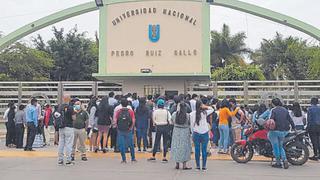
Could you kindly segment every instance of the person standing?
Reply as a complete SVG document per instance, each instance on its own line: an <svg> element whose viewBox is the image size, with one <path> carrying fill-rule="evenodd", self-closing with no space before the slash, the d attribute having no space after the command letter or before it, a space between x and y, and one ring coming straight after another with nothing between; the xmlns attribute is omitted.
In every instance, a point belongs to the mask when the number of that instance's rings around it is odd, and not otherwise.
<svg viewBox="0 0 320 180"><path fill-rule="evenodd" d="M307 130L309 134L313 147L314 156L310 157L309 159L314 161L318 161L319 158L320 160L320 107L318 106L319 100L318 102L318 98L312 98L311 101L311 106L308 110L307 115Z"/></svg>
<svg viewBox="0 0 320 180"><path fill-rule="evenodd" d="M98 108L98 122L97 120L98 127L98 131L97 146L95 149L96 154L98 152L98 148L101 142L102 137L103 138L102 147L103 154L107 152L106 146L107 148L108 140L107 135L108 135L110 127L112 122L113 112L113 107L109 105L108 98L106 95L101 101Z"/></svg>
<svg viewBox="0 0 320 180"><path fill-rule="evenodd" d="M172 138L171 151L171 159L176 162L176 169L180 169L179 168L181 162L183 165L182 169L185 170L189 170L193 168L187 167L187 162L191 160L191 154L192 148L191 144L190 131L190 117L188 113L187 112L187 104L183 102L177 104L177 111L173 113L172 118L172 119L174 126Z"/></svg>
<svg viewBox="0 0 320 180"><path fill-rule="evenodd" d="M89 105L87 111L88 113L89 111L89 122L88 129L89 127L91 131L90 144L90 151L97 147L97 138L98 134L97 119L98 121L97 113L98 115L97 109L98 111L97 101L96 97L94 97L90 100Z"/></svg>
<svg viewBox="0 0 320 180"><path fill-rule="evenodd" d="M214 111L212 107L204 105L201 101L197 101L196 104L196 111L191 112L190 115L190 123L191 129L193 136L193 140L195 148L195 152L196 168L198 170L200 170L200 152L201 150L202 158L202 170L205 171L207 170L206 164L207 158L207 148L209 140L209 124L207 120L207 116L211 115Z"/></svg>
<svg viewBox="0 0 320 180"><path fill-rule="evenodd" d="M16 140L16 148L20 149L23 148L23 141L25 128L26 120L26 114L24 110L25 106L20 104L19 109L16 113L15 118L15 130L16 136L15 134Z"/></svg>
<svg viewBox="0 0 320 180"><path fill-rule="evenodd" d="M71 158L74 136L73 121L75 118L73 104L74 106L74 101L75 100L71 101L70 95L66 94L63 97L63 104L60 105L57 112L55 112L56 121L56 125L59 129L59 134L58 155L58 165L63 165L64 163L64 150L66 150L66 165L74 165L74 163Z"/></svg>
<svg viewBox="0 0 320 180"><path fill-rule="evenodd" d="M73 122L74 134L74 139L72 151L71 160L74 161L75 159L75 153L78 142L79 139L79 146L78 148L81 154L81 160L83 161L87 161L86 152L85 141L87 136L86 135L86 125L89 118L89 117L86 111L83 110L82 106L81 101L77 100L74 105L75 119Z"/></svg>
<svg viewBox="0 0 320 180"><path fill-rule="evenodd" d="M197 94L193 94L192 97L192 99L188 102L190 103L191 111L196 111L196 102L198 98L198 95Z"/></svg>
<svg viewBox="0 0 320 180"><path fill-rule="evenodd" d="M14 121L15 115L15 106L13 102L8 103L8 108L5 112L3 118L5 122L6 128L6 146L10 148L16 147L15 146L15 125Z"/></svg>
<svg viewBox="0 0 320 180"><path fill-rule="evenodd" d="M52 114L52 109L50 105L48 104L45 105L44 116L44 120L43 118L44 123L45 145L50 145L50 139L51 141L50 132L53 131Z"/></svg>
<svg viewBox="0 0 320 180"><path fill-rule="evenodd" d="M121 108L116 112L115 117L115 122L117 129L118 140L117 140L122 159L121 163L126 163L126 150L128 146L130 148L131 160L133 162L137 162L135 158L135 153L133 139L133 130L135 122L135 118L134 111L127 106L129 106L128 102L126 98L122 98L121 101Z"/></svg>
<svg viewBox="0 0 320 180"><path fill-rule="evenodd" d="M108 100L109 104L109 105L114 107L118 102L114 97L114 95L115 95L113 91L108 94L109 96Z"/></svg>
<svg viewBox="0 0 320 180"><path fill-rule="evenodd" d="M290 111L290 115L295 125L296 130L303 130L305 125L306 125L306 120L305 115L301 108L299 103L298 102L294 102L292 107L292 111Z"/></svg>
<svg viewBox="0 0 320 180"><path fill-rule="evenodd" d="M271 111L270 121L274 120L275 124L275 129L269 131L268 134L268 138L270 141L272 145L273 149L273 153L275 157L276 161L276 163L272 165L272 167L277 168L282 168L281 161L282 158L284 169L288 169L289 165L287 160L285 151L283 145L285 136L287 135L291 125L292 129L295 130L295 126L289 114L288 110L281 106L282 104L279 98L275 98L271 101L274 107Z"/></svg>
<svg viewBox="0 0 320 180"><path fill-rule="evenodd" d="M33 143L37 132L38 122L37 102L37 99L34 98L32 99L31 100L31 104L28 105L26 111L27 132L27 140L26 145L24 149L26 151L34 151L32 148Z"/></svg>
<svg viewBox="0 0 320 180"><path fill-rule="evenodd" d="M225 99L221 102L221 106L219 112L219 132L220 136L219 143L219 148L218 153L221 154L226 154L228 153L229 137L230 132L229 123L229 118L232 118L230 117L235 116L239 109L240 108L236 108L232 113L229 109L229 103L227 99Z"/></svg>
<svg viewBox="0 0 320 180"><path fill-rule="evenodd" d="M138 151L141 152L141 139L143 139L143 151L146 152L147 150L148 144L148 140L147 136L150 119L151 114L149 109L146 105L146 99L144 98L140 98L139 101L139 105L135 111L136 119L135 128L136 126L137 141Z"/></svg>
<svg viewBox="0 0 320 180"><path fill-rule="evenodd" d="M162 99L158 99L157 101L157 105L158 109L156 109L153 113L153 124L155 125L156 131L155 141L154 146L152 152L152 157L147 160L150 161L154 161L156 160L155 156L157 151L160 146L161 137L163 137L163 158L162 162L166 163L168 161L166 157L167 153L167 149L169 133L170 128L169 125L172 124L171 119L171 115L169 111L164 108L165 104L165 101Z"/></svg>

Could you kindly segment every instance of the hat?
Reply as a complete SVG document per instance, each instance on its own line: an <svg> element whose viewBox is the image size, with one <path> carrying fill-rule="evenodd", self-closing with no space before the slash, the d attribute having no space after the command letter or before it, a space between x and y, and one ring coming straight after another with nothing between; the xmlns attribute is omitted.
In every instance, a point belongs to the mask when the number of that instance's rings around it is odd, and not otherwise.
<svg viewBox="0 0 320 180"><path fill-rule="evenodd" d="M157 102L157 106L159 107L160 106L164 106L165 102L163 99L159 99Z"/></svg>

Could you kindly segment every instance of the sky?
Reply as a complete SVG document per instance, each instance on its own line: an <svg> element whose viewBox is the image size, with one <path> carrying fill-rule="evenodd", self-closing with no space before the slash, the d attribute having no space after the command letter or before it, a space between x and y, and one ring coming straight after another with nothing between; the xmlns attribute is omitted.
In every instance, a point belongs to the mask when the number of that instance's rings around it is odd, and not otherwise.
<svg viewBox="0 0 320 180"><path fill-rule="evenodd" d="M306 40L313 45L319 45L319 42L313 38L303 33L286 26L248 14L222 7L215 6L211 6L211 15L210 26L211 30L216 30L220 31L224 23L230 26L231 32L233 34L239 32L245 32L247 36L246 43L249 49L258 49L262 40L263 39L272 39L278 31L285 36L295 36ZM0 30L3 34L7 34L26 24L45 16L72 6L78 5L93 0L0 0ZM320 28L320 13L319 9L320 5L320 0L241 0L246 2L270 9L274 11L288 15ZM95 33L99 27L98 11L85 14L54 24L58 28L64 28L67 32L77 24L77 26L80 32L86 31L89 38L93 38ZM52 26L49 26L34 33L22 39L22 41L30 44L31 38L39 34L46 40L50 39L52 36Z"/></svg>

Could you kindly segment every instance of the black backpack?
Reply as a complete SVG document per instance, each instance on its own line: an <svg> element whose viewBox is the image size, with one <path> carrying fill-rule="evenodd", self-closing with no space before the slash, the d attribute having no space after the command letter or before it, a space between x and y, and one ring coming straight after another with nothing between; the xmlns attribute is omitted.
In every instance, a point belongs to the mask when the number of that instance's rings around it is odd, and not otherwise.
<svg viewBox="0 0 320 180"><path fill-rule="evenodd" d="M56 112L60 113L60 116L58 117L54 117L54 123L56 127L60 129L61 128L65 128L66 126L65 118L67 109L68 107L68 105L64 104L63 104L59 106L57 111Z"/></svg>
<svg viewBox="0 0 320 180"><path fill-rule="evenodd" d="M133 123L132 118L130 115L129 109L127 108L122 108L119 113L119 115L117 121L117 127L119 131L129 131L129 130Z"/></svg>

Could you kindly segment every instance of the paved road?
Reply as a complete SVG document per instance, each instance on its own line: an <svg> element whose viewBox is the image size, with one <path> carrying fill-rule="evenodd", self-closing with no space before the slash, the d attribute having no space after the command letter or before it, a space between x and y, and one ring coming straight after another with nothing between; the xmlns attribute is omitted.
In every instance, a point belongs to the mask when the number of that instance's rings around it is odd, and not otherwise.
<svg viewBox="0 0 320 180"><path fill-rule="evenodd" d="M0 160L0 179L3 180L9 179L16 180L38 180L42 179L49 180L86 180L107 179L122 180L126 179L135 180L205 180L213 179L226 180L252 180L256 179L261 180L304 180L320 179L320 170L319 172L320 163L311 162L301 167L291 167L287 170L281 169L274 169L269 166L269 163L263 162L251 162L247 164L239 164L229 161L210 160L208 163L208 172L201 172L193 170L189 171L175 170L173 163L163 164L159 162L148 162L144 159L139 159L138 163L119 164L119 158L90 158L88 162L84 162L76 161L75 166L58 166L56 163L56 158L10 158L2 157ZM194 161L190 161L190 165L194 166Z"/></svg>

